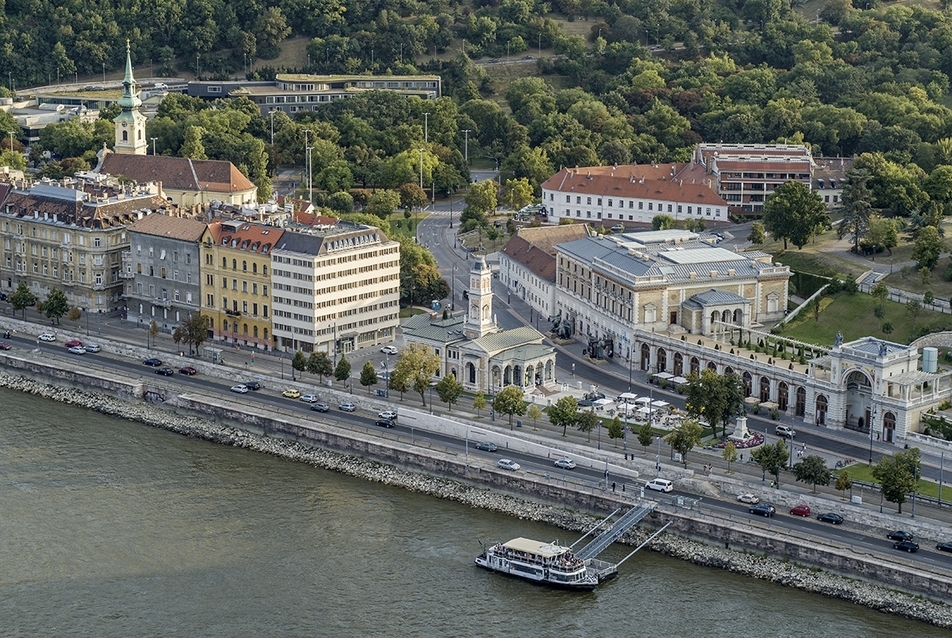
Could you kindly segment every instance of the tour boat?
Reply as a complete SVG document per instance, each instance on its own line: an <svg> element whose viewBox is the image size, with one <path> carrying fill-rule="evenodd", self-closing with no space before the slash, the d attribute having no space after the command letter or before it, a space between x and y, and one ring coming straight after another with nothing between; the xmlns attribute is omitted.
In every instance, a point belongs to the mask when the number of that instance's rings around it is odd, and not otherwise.
<svg viewBox="0 0 952 638"><path fill-rule="evenodd" d="M482 567L535 582L573 590L594 590L602 578L597 568L590 569L586 561L573 554L571 548L562 546L555 541L547 543L520 537L485 549L475 560L476 564Z"/></svg>

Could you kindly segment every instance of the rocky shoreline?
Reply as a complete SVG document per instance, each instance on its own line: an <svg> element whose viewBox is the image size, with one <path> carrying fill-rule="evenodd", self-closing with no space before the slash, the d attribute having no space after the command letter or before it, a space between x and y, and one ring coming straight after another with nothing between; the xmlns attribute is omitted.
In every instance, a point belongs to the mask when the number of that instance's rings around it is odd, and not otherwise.
<svg viewBox="0 0 952 638"><path fill-rule="evenodd" d="M597 521L594 517L441 478L409 471L376 461L315 448L298 443L259 435L202 418L175 414L158 406L64 388L0 372L0 386L97 411L101 413L217 443L240 447L364 479L528 520L549 524L570 531L585 531ZM660 536L647 546L652 550L699 565L717 568L838 599L944 628L952 628L952 607L838 574L759 555L717 547L668 533ZM632 546L646 539L649 533L636 527L621 540Z"/></svg>

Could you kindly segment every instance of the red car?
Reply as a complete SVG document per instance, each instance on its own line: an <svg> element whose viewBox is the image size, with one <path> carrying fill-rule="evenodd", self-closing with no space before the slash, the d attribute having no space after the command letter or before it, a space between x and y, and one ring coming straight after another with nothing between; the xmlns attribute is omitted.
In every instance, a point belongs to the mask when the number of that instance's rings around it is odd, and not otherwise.
<svg viewBox="0 0 952 638"><path fill-rule="evenodd" d="M82 347L83 343L79 340L74 339L69 341L65 342L65 347L69 348L74 347Z"/></svg>
<svg viewBox="0 0 952 638"><path fill-rule="evenodd" d="M197 370L190 366L186 366L179 369L179 373L185 375L192 376L197 374Z"/></svg>
<svg viewBox="0 0 952 638"><path fill-rule="evenodd" d="M799 504L790 509L790 514L804 517L808 517L811 515L811 511L808 505L804 504Z"/></svg>

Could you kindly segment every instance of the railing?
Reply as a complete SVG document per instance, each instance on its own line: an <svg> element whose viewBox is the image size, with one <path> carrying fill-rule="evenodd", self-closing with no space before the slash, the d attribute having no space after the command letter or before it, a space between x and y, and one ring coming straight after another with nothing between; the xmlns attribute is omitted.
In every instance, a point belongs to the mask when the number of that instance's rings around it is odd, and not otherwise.
<svg viewBox="0 0 952 638"><path fill-rule="evenodd" d="M946 509L952 509L952 503L947 501L917 493L906 494L906 501L911 503L918 502L923 504ZM850 480L852 485L875 492L881 492L881 488L879 484L871 483L854 479Z"/></svg>

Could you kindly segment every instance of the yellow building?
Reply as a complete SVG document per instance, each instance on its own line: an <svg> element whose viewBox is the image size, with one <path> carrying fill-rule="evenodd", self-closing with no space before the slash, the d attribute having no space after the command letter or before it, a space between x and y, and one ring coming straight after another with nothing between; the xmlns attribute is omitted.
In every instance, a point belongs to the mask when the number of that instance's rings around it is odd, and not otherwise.
<svg viewBox="0 0 952 638"><path fill-rule="evenodd" d="M201 240L202 314L212 318L213 340L252 346L269 350L273 345L271 326L270 290L271 278L271 250L284 232L280 228L232 220L218 220L210 223Z"/></svg>

